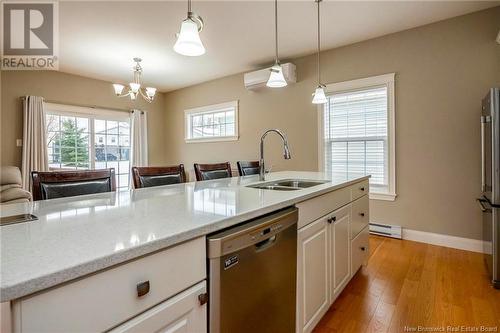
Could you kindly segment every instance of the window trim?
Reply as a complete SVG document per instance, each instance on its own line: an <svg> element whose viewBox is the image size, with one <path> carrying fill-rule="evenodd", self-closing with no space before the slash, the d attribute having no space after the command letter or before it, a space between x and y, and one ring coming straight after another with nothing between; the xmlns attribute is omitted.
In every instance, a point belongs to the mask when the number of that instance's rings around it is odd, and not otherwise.
<svg viewBox="0 0 500 333"><path fill-rule="evenodd" d="M378 193L370 192L370 199L390 201L394 201L397 197L396 190L396 161L395 138L395 72L381 75L358 79L327 84L325 90L327 96L336 93L350 92L375 87L385 86L387 88L388 126L388 155L389 185L388 193ZM324 169L324 105L320 104L317 108L318 114L318 161L319 169L322 173Z"/></svg>
<svg viewBox="0 0 500 333"><path fill-rule="evenodd" d="M185 132L184 139L186 143L218 142L231 141L235 141L239 139L239 100L227 102L222 103L199 107L184 110L184 116ZM196 114L212 113L216 112L221 109L226 109L228 108L234 108L235 112L235 134L231 136L210 137L194 138L190 138L189 136L191 124L190 123L190 119L191 115Z"/></svg>
<svg viewBox="0 0 500 333"><path fill-rule="evenodd" d="M117 111L108 109L93 107L87 107L70 105L51 103L45 103L45 109L47 113L65 116L80 116L85 115L89 118L96 118L105 120L130 121L130 111Z"/></svg>

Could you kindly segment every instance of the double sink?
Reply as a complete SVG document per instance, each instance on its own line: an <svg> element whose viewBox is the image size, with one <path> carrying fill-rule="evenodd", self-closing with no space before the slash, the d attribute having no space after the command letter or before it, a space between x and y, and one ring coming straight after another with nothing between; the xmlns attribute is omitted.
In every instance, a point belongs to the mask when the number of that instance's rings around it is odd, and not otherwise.
<svg viewBox="0 0 500 333"><path fill-rule="evenodd" d="M246 186L252 188L269 190L286 191L291 191L303 189L323 184L330 182L325 180L313 180L291 179L287 179L283 180L279 180L262 183Z"/></svg>

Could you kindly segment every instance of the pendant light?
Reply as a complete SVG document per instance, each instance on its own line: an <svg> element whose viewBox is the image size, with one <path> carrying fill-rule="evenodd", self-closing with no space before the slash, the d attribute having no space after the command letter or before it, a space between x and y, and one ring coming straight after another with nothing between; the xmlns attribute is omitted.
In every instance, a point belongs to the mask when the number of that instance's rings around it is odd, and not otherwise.
<svg viewBox="0 0 500 333"><path fill-rule="evenodd" d="M317 4L317 43L318 47L317 58L317 67L318 85L313 94L312 104L323 104L327 102L327 99L325 95L324 88L326 87L325 85L321 83L320 74L320 2L323 0L314 0Z"/></svg>
<svg viewBox="0 0 500 333"><path fill-rule="evenodd" d="M282 67L279 61L278 54L278 24L277 19L278 21L277 8L277 0L275 0L275 64L271 67L270 71L270 75L268 80L266 86L273 88L278 88L287 86L287 83L283 75Z"/></svg>
<svg viewBox="0 0 500 333"><path fill-rule="evenodd" d="M188 9L187 18L182 21L180 31L177 35L177 40L174 46L174 51L182 55L189 56L199 56L205 54L205 49L201 41L199 34L203 29L204 25L202 18L198 15L191 11L191 0L188 0Z"/></svg>

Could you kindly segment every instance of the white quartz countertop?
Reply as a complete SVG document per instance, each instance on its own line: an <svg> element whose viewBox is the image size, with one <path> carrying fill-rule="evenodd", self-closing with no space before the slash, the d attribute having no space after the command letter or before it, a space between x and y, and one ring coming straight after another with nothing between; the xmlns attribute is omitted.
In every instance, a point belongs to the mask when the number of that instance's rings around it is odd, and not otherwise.
<svg viewBox="0 0 500 333"><path fill-rule="evenodd" d="M0 213L1 217L26 213L31 213L38 217L37 221L0 226L1 263L0 270L0 298L2 302L18 298L95 272L170 246L211 233L333 190L350 185L368 177L354 179L343 182L330 182L309 188L293 191L263 190L245 187L259 182L257 176L247 176L126 191L39 201L33 203L2 205ZM277 172L267 175L266 181L290 178L328 180L327 174L315 172Z"/></svg>

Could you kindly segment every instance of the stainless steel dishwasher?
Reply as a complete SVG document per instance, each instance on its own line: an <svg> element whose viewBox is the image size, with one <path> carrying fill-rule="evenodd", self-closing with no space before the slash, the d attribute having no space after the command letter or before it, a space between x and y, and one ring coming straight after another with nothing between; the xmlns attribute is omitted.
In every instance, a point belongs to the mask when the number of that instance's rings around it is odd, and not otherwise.
<svg viewBox="0 0 500 333"><path fill-rule="evenodd" d="M295 332L296 294L297 230L298 210L293 207L282 210L208 237L209 279L209 333L242 333L246 332L259 333L286 333Z"/></svg>

